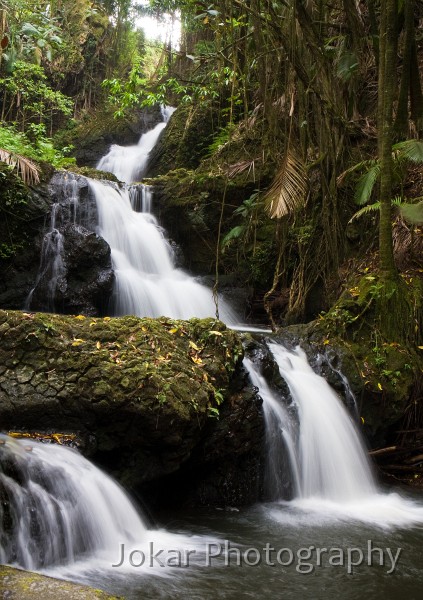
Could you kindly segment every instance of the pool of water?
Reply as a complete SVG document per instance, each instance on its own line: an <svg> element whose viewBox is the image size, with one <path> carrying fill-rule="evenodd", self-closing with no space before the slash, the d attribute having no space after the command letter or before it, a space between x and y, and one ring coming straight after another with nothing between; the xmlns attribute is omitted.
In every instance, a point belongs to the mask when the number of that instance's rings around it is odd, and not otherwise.
<svg viewBox="0 0 423 600"><path fill-rule="evenodd" d="M71 571L62 568L50 573L95 586L129 599L178 599L189 598L193 600L255 598L273 597L287 599L336 599L357 600L363 598L387 600L421 599L423 590L422 554L423 540L423 522L412 524L413 519L423 510L423 499L419 496L408 503L400 498L403 519L393 525L392 510L380 505L379 515L375 507L362 506L362 516L357 505L353 511L334 511L330 505L312 507L286 503L270 503L244 509L218 510L214 508L161 515L159 526L166 530L164 537L151 535L152 540L142 540L136 548L116 548L116 567L84 562L72 567ZM391 494L389 504L394 504L399 497Z"/></svg>

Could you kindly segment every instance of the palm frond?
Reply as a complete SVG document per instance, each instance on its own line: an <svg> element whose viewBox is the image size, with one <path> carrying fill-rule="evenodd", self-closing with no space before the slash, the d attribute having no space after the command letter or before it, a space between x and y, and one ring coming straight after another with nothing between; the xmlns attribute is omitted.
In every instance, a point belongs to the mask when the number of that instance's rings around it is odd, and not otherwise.
<svg viewBox="0 0 423 600"><path fill-rule="evenodd" d="M365 160L355 164L344 171L337 177L337 185L343 185L344 181L350 174L363 169L369 169L376 165L377 161L378 160L373 159Z"/></svg>
<svg viewBox="0 0 423 600"><path fill-rule="evenodd" d="M423 141L412 139L394 144L392 148L396 156L399 160L404 159L420 164L423 163Z"/></svg>
<svg viewBox="0 0 423 600"><path fill-rule="evenodd" d="M304 205L308 188L308 177L305 166L303 162L292 148L288 148L285 155L278 172L270 188L265 195L264 200L266 210L271 218L280 218L293 212Z"/></svg>
<svg viewBox="0 0 423 600"><path fill-rule="evenodd" d="M400 212L401 216L408 224L415 225L419 225L423 224L423 201L416 204L404 203L400 206Z"/></svg>
<svg viewBox="0 0 423 600"><path fill-rule="evenodd" d="M233 178L240 174L248 169L248 175L252 169L254 173L255 163L260 159L247 159L231 165L227 166L227 174L229 178Z"/></svg>
<svg viewBox="0 0 423 600"><path fill-rule="evenodd" d="M367 203L370 199L374 186L380 174L380 163L377 161L375 161L374 165L369 168L358 180L354 195L354 199L356 203L360 206Z"/></svg>
<svg viewBox="0 0 423 600"><path fill-rule="evenodd" d="M380 208L380 203L379 201L375 203L370 205L367 205L362 208L354 214L348 222L348 224L349 224L355 220L366 214L372 213L373 212L377 212Z"/></svg>
<svg viewBox="0 0 423 600"><path fill-rule="evenodd" d="M39 170L33 161L21 155L9 151L2 148L0 148L0 161L1 161L13 167L26 185L38 184L40 180L39 174Z"/></svg>

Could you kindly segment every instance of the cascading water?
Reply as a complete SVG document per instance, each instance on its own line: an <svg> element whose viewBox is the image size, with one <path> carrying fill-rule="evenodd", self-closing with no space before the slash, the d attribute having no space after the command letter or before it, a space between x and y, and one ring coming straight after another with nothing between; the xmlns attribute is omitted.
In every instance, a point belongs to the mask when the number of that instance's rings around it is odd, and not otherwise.
<svg viewBox="0 0 423 600"><path fill-rule="evenodd" d="M97 203L99 225L98 232L111 246L113 267L116 279L111 312L116 315L133 314L137 316L157 317L163 315L179 319L215 317L216 307L211 290L198 282L192 277L175 267L172 250L151 210L152 206L152 190L149 186L132 186L122 189L91 180L90 186ZM150 152L157 142L174 109L165 106L162 110L163 122L141 136L138 146L113 146L108 154L99 161L97 168L114 173L120 180L129 184L144 174ZM223 300L219 298L219 317L228 324L238 321L232 310Z"/></svg>
<svg viewBox="0 0 423 600"><path fill-rule="evenodd" d="M43 308L53 311L57 308L54 301L58 291L66 290L66 261L64 247L67 223L90 230L94 229L110 246L115 282L112 300L108 309L111 314L118 316L130 314L142 317L153 317L166 316L179 319L215 317L216 307L212 291L181 270L175 267L172 249L152 212L152 190L149 186L137 185L128 185L124 187L80 177L90 189L91 197L82 202L79 197L81 186L73 174L67 174L60 183L62 188L54 190L60 201L53 205L50 227L44 238L40 268L36 282L28 297L25 308L30 310L35 290L40 286L48 297L44 299ZM98 168L112 172L125 182L129 183L144 173L150 152L175 109L167 107L162 109L163 121L142 136L138 145L129 147L113 146L108 154L100 161ZM228 324L238 322L237 317L225 301L219 297L219 317ZM95 200L96 220L92 212L92 196Z"/></svg>
<svg viewBox="0 0 423 600"><path fill-rule="evenodd" d="M376 492L376 487L367 456L354 423L340 400L324 378L316 374L308 363L305 353L299 347L292 353L279 344L270 344L269 347L277 363L280 372L287 383L298 412L299 427L297 460L299 465L296 471L299 475L298 490L298 497L303 498L317 497L340 502L367 496Z"/></svg>
<svg viewBox="0 0 423 600"><path fill-rule="evenodd" d="M216 309L211 291L181 270L175 268L172 255L172 250L155 218L149 211L151 204L151 190L147 186L143 189L141 206L146 212L136 212L131 204L130 188L122 189L91 180L90 186L97 203L99 226L98 234L110 244L113 267L116 278L112 310L115 315L133 314L139 316L156 317L164 315L168 317L186 319L194 316L202 318L215 316ZM235 321L231 311L224 301L219 300L220 317L228 323Z"/></svg>
<svg viewBox="0 0 423 600"><path fill-rule="evenodd" d="M249 373L252 384L258 388L263 402L263 412L264 416L267 446L267 451L265 469L265 481L266 495L268 499L275 500L289 496L297 497L300 490L300 476L296 442L296 433L297 425L293 416L289 414L288 408L278 400L270 388L265 378L259 373L250 359L244 357L244 365ZM284 474L289 473L290 478Z"/></svg>
<svg viewBox="0 0 423 600"><path fill-rule="evenodd" d="M149 528L127 494L117 483L73 449L55 444L48 444L27 439L19 440L0 434L0 564L12 564L26 569L47 571L57 576L73 578L78 572L80 576L91 570L107 571L117 564L124 548L127 555L134 549L147 555L152 548L163 553L193 549L201 555L207 545L217 539L169 533L165 530ZM146 561L147 570L151 571L154 566L160 566L160 561ZM125 572L130 564L119 565L119 572Z"/></svg>
<svg viewBox="0 0 423 600"><path fill-rule="evenodd" d="M159 123L152 129L142 135L137 145L128 146L112 145L108 153L102 157L97 165L97 169L115 174L119 180L127 183L131 183L138 180L144 175L147 165L150 153L156 144L171 115L176 110L172 107L162 107L161 110L163 121Z"/></svg>
<svg viewBox="0 0 423 600"><path fill-rule="evenodd" d="M66 286L65 275L66 277L66 271L64 255L64 237L57 224L58 214L60 211L60 205L56 202L52 207L51 211L50 226L49 230L44 236L42 245L40 265L38 275L33 288L31 290L25 302L25 308L29 310L35 289L44 278L48 283L45 287L46 292L45 303L46 309L53 312L56 308L55 303L55 299L57 290Z"/></svg>
<svg viewBox="0 0 423 600"><path fill-rule="evenodd" d="M78 453L70 448L27 440L18 440L0 435L0 494L2 498L0 505L0 563L12 563L28 569L38 569L60 564L68 564L87 556L110 552L110 557L115 557L120 543L131 544L145 540L147 528L131 501L117 484Z"/></svg>
<svg viewBox="0 0 423 600"><path fill-rule="evenodd" d="M280 374L287 383L292 399L292 406L287 407L270 387L250 359L243 359L252 383L258 387L263 401L263 408L266 425L267 455L266 486L270 500L279 500L282 510L274 507L268 513L277 520L293 519L289 511L299 509L304 520L304 510L314 523L318 512L326 518L352 519L366 521L385 527L423 523L423 507L395 493L385 494L381 492L374 478L369 460L358 429L341 401L323 377L313 371L303 350L298 347L292 352L279 344L269 342L268 346L277 364ZM287 494L287 479L286 457L289 463L288 472L292 477L291 494ZM282 500L287 497L294 497L289 503Z"/></svg>

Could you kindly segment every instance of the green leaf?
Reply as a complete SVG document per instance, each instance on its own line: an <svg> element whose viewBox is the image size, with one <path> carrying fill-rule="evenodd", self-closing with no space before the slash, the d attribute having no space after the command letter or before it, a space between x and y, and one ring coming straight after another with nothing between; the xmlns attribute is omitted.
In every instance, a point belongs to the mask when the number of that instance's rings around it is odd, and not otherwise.
<svg viewBox="0 0 423 600"><path fill-rule="evenodd" d="M246 229L246 225L238 225L231 229L226 235L223 239L221 243L222 249L226 248L232 241L241 237L244 233Z"/></svg>
<svg viewBox="0 0 423 600"><path fill-rule="evenodd" d="M340 57L337 66L337 76L344 81L348 81L357 69L359 64L356 57L355 53L351 52L344 52Z"/></svg>
<svg viewBox="0 0 423 600"><path fill-rule="evenodd" d="M21 32L26 35L33 35L38 36L40 35L40 31L34 26L30 23L24 23L21 28Z"/></svg>
<svg viewBox="0 0 423 600"><path fill-rule="evenodd" d="M370 169L359 178L354 195L354 199L357 204L360 205L366 204L370 199L374 186L380 174L380 165L377 161Z"/></svg>
<svg viewBox="0 0 423 600"><path fill-rule="evenodd" d="M367 214L378 211L380 208L380 202L376 202L376 203L369 205L367 205L362 208L354 214L348 222L348 224L359 218L364 215Z"/></svg>
<svg viewBox="0 0 423 600"><path fill-rule="evenodd" d="M423 201L421 201L417 204L413 204L405 203L401 205L399 210L403 219L410 224L417 225L423 224Z"/></svg>
<svg viewBox="0 0 423 600"><path fill-rule="evenodd" d="M423 163L423 141L411 139L393 145L393 150L396 154L399 160L404 159L417 163Z"/></svg>

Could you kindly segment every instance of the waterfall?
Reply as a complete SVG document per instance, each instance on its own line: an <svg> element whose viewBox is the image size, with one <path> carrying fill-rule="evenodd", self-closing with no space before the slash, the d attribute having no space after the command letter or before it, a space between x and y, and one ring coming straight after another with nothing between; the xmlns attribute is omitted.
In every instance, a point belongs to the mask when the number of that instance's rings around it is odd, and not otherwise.
<svg viewBox="0 0 423 600"><path fill-rule="evenodd" d="M90 186L96 201L98 214L98 232L110 245L112 253L112 262L116 280L111 309L114 315L132 314L137 316L158 317L163 315L181 319L215 317L216 307L211 290L175 266L171 246L166 240L162 229L151 212L153 192L149 186L132 186L121 188L90 180ZM112 146L108 154L99 161L97 168L109 171L128 184L144 174L150 152L157 142L174 109L170 107L162 107L163 121L141 137L137 146ZM238 320L228 304L219 298L219 317L227 323L234 323Z"/></svg>
<svg viewBox="0 0 423 600"><path fill-rule="evenodd" d="M170 117L173 113L175 109L172 107L162 107L161 112L163 121L159 123L152 129L142 135L137 145L126 146L112 145L109 151L105 156L101 158L97 165L97 169L113 173L119 180L127 183L131 183L141 179L144 174L148 164L149 154L156 144Z"/></svg>
<svg viewBox="0 0 423 600"><path fill-rule="evenodd" d="M365 497L376 492L376 487L364 446L356 426L339 398L323 377L316 374L310 366L304 351L299 348L292 352L277 344L268 344L277 363L280 373L287 383L298 413L299 432L298 430L297 454L299 479L298 484L298 496L302 498L318 497L333 500L338 502Z"/></svg>
<svg viewBox="0 0 423 600"><path fill-rule="evenodd" d="M288 406L270 386L251 360L244 359L252 384L258 387L263 401L263 409L266 427L266 453L265 484L268 499L279 503L265 509L268 516L284 523L300 523L324 524L333 519L365 521L382 528L423 524L423 507L397 493L383 493L375 481L363 441L354 421L340 399L324 378L313 371L303 350L299 347L291 351L279 344L271 342L268 347L290 392L292 404ZM291 479L291 486L287 485L287 479Z"/></svg>
<svg viewBox="0 0 423 600"><path fill-rule="evenodd" d="M151 187L142 185L127 185L136 177L140 177L145 171L150 151L157 142L174 109L170 107L162 107L163 121L141 136L138 145L129 147L113 146L108 154L98 163L98 168L112 172L127 184L123 186L67 174L56 185L54 192L59 201L53 205L49 230L44 237L39 273L25 304L25 309L30 309L35 291L40 297L42 292L47 295L42 306L51 311L57 309L54 299L67 291L67 276L65 244L68 223L88 231L94 230L110 245L112 265L115 277L115 284L108 312L116 316L133 315L144 317L155 317L164 316L181 319L216 317L216 306L212 291L182 270L176 268L172 249L155 217L152 213L153 193ZM219 317L228 324L236 323L238 319L232 309L223 299L219 298ZM80 199L81 189L86 189L88 183L90 198Z"/></svg>
<svg viewBox="0 0 423 600"><path fill-rule="evenodd" d="M40 265L37 277L34 286L30 291L26 299L24 309L29 310L35 290L42 280L46 280L48 282L45 288L46 293L45 304L47 310L52 312L56 309L55 302L56 294L57 290L66 289L66 268L64 254L64 238L63 233L59 230L58 219L58 214L61 208L59 203L54 203L51 209L50 227L48 231L44 236L42 244Z"/></svg>
<svg viewBox="0 0 423 600"><path fill-rule="evenodd" d="M155 218L149 211L151 207L151 188L144 187L142 193L141 210L144 206L145 212L135 212L133 206L128 188L121 189L101 182L90 180L90 186L96 201L99 221L98 234L107 241L111 248L112 263L115 276L115 286L111 308L114 315L132 314L137 316L158 317L164 315L172 318L187 319L193 317L205 318L215 316L216 309L211 290L198 282L192 277L175 267L172 250ZM227 322L233 322L235 318L227 304L221 299L219 305L221 319ZM139 207L139 201L132 191L132 201Z"/></svg>
<svg viewBox="0 0 423 600"><path fill-rule="evenodd" d="M297 425L294 418L289 412L288 408L277 398L270 388L266 380L258 371L250 359L244 357L244 365L249 374L252 384L258 388L263 402L263 412L265 423L267 454L266 459L264 480L265 480L266 495L268 499L275 500L289 496L297 497L300 492L300 468L297 454L296 439L296 431ZM288 476L284 475L288 472Z"/></svg>
<svg viewBox="0 0 423 600"><path fill-rule="evenodd" d="M116 556L120 543L140 543L146 539L147 528L131 501L119 485L75 451L67 447L28 440L18 440L0 435L0 562L16 564L27 569L37 569L70 563L100 553L109 553L111 557Z"/></svg>

